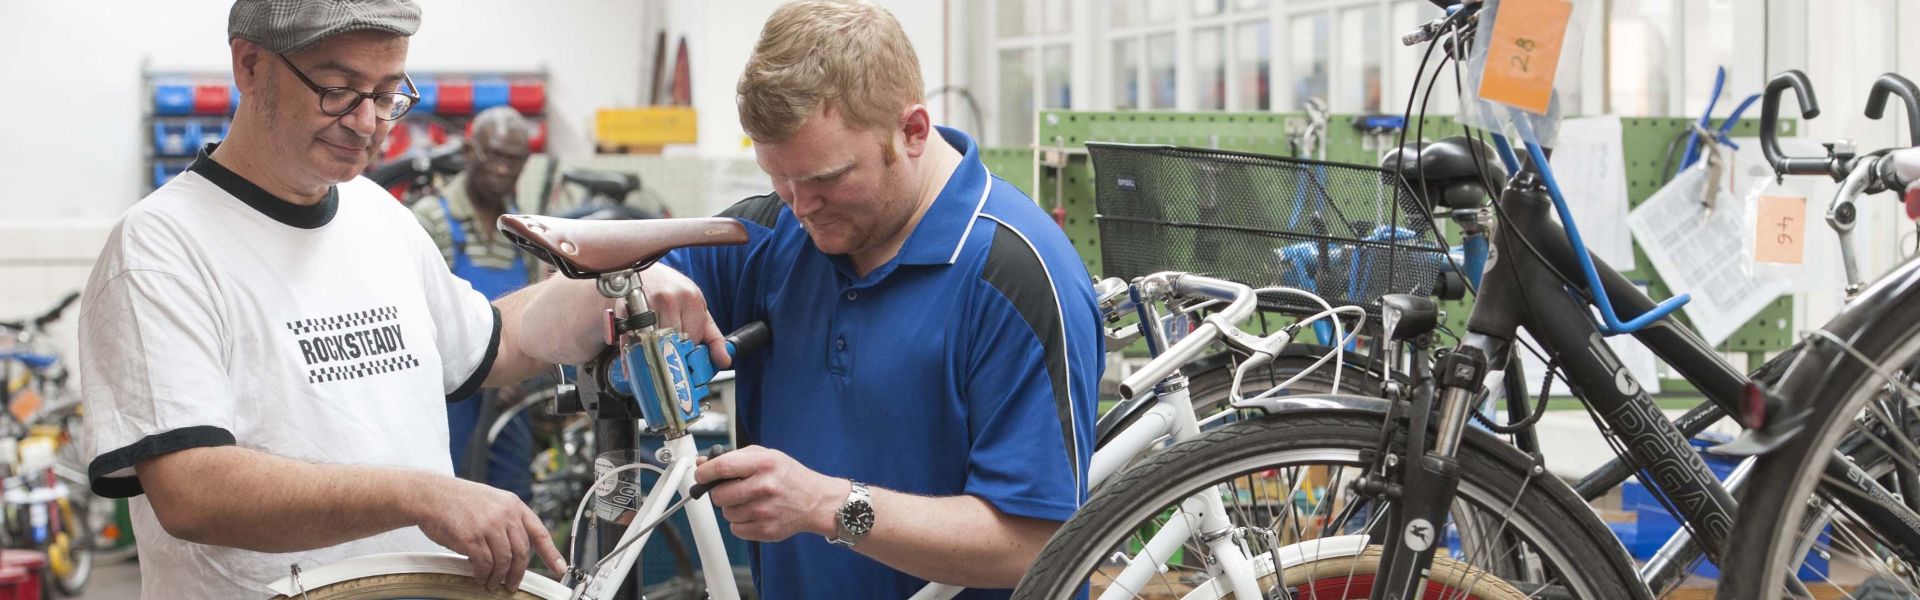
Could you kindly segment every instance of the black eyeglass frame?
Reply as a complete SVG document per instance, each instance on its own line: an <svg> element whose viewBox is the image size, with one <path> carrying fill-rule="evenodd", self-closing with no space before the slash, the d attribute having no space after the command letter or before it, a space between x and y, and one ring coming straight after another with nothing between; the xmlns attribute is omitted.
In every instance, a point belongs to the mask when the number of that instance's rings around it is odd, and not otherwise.
<svg viewBox="0 0 1920 600"><path fill-rule="evenodd" d="M406 88L416 93L410 93L397 90L389 92L365 92L349 87L323 86L318 85L307 76L283 54L274 54L288 67L298 79L317 95L318 106L323 114L336 117L344 116L351 113L359 107L362 102L371 99L376 100L376 107L380 98L385 96L405 97L408 101L404 109L389 117L376 114L376 119L383 121L396 121L402 118L420 103L418 89L408 74L402 73L403 81ZM342 110L335 112L327 110L327 99L330 94L353 94L354 100Z"/></svg>

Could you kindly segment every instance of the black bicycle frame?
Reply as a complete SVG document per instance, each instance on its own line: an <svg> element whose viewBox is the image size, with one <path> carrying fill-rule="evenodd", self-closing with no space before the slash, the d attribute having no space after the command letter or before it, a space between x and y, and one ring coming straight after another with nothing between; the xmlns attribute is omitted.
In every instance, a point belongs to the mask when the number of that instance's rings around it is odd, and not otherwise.
<svg viewBox="0 0 1920 600"><path fill-rule="evenodd" d="M1669 421L1604 340L1587 297L1569 289L1555 273L1580 272L1564 231L1553 219L1551 201L1537 174L1524 171L1510 182L1499 199L1504 219L1495 233L1495 255L1488 264L1462 342L1441 364L1466 370L1451 377L1439 366L1439 398L1446 398L1448 378L1476 393L1483 374L1506 361L1518 330L1522 325L1559 365L1577 397L1606 425L1602 433L1627 454L1582 479L1577 490L1589 500L1636 474L1666 499L1691 536L1676 558L1640 575L1651 590L1659 594L1680 583L1703 551L1715 560L1722 554L1733 525L1734 500L1688 443L1690 437L1736 409L1749 380L1695 333L1668 316L1632 334L1688 380L1710 400L1676 421ZM1416 547L1401 532L1424 523L1445 523L1458 477L1453 457L1419 445L1408 451L1426 453L1400 470L1402 497L1388 509L1390 528L1382 535L1384 585L1375 586L1372 598L1412 598L1431 562L1432 547ZM1920 548L1920 531L1901 520L1902 507L1872 477L1842 477L1859 493L1834 494L1836 500L1861 514L1862 520L1910 536L1894 536L1898 551ZM1592 260L1617 314L1625 321L1650 311L1656 303L1596 256ZM1551 268L1526 247L1528 243L1553 264Z"/></svg>

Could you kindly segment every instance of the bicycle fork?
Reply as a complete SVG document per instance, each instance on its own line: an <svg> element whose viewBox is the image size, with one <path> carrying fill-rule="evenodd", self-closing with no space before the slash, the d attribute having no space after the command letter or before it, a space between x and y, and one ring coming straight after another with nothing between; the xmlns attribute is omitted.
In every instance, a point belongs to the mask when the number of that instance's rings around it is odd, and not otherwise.
<svg viewBox="0 0 1920 600"><path fill-rule="evenodd" d="M1183 501L1170 518L1147 542L1140 553L1122 570L1102 598L1115 597L1126 598L1160 573L1161 566L1190 539L1198 537L1208 549L1209 570L1217 577L1229 583L1237 598L1262 598L1252 558L1238 543L1238 531L1229 518L1218 485ZM1199 424L1192 408L1186 378L1176 373L1155 387L1162 406L1175 406L1165 432L1175 443L1200 436Z"/></svg>
<svg viewBox="0 0 1920 600"><path fill-rule="evenodd" d="M1421 455L1398 468L1399 485L1356 482L1364 493L1383 494L1393 500L1387 512L1389 528L1374 537L1384 546L1379 574L1370 596L1374 600L1417 598L1444 534L1460 471L1456 455L1474 403L1488 369L1488 361L1479 349L1467 347L1445 354L1432 365L1435 386L1424 385L1412 392L1405 448ZM1432 400L1438 393L1440 421L1436 430L1431 450L1427 452L1428 420L1433 413ZM1383 456L1392 472L1393 458Z"/></svg>

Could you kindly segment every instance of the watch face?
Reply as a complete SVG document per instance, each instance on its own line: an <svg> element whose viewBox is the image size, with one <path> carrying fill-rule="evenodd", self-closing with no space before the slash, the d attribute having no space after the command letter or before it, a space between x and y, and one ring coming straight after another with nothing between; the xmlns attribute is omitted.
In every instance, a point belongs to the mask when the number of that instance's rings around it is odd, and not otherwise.
<svg viewBox="0 0 1920 600"><path fill-rule="evenodd" d="M861 536L866 534L873 526L875 518L870 504L863 502L852 502L842 508L840 514L841 525L850 534L854 536Z"/></svg>

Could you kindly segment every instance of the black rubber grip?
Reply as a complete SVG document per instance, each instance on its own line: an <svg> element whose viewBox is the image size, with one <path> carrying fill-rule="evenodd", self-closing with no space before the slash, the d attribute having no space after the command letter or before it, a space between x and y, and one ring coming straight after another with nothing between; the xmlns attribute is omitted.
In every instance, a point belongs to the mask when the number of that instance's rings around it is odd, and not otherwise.
<svg viewBox="0 0 1920 600"><path fill-rule="evenodd" d="M726 341L733 346L732 352L734 356L746 355L755 352L764 347L771 341L771 328L763 321L756 321L743 326L726 336Z"/></svg>
<svg viewBox="0 0 1920 600"><path fill-rule="evenodd" d="M50 323L59 319L64 311L71 307L80 297L79 292L71 292L60 301L56 307L34 320L35 327L43 327Z"/></svg>
<svg viewBox="0 0 1920 600"><path fill-rule="evenodd" d="M697 499L707 494L712 488L727 482L735 481L741 478L725 478L705 483L697 483L690 487L688 498ZM727 452L728 448L723 445L717 444L712 446L703 454L709 460L714 459ZM764 330L766 326L761 322L756 322L740 329L743 331L756 326Z"/></svg>

